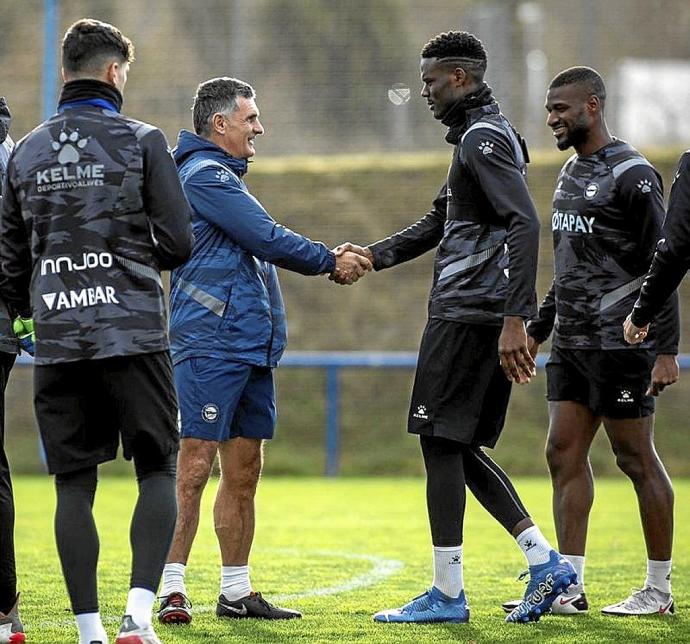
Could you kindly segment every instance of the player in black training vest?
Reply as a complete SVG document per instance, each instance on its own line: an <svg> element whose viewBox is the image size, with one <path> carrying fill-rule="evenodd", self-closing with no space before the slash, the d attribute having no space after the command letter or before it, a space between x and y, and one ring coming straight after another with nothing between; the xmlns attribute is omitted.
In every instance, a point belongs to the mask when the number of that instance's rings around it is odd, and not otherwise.
<svg viewBox="0 0 690 644"><path fill-rule="evenodd" d="M605 615L667 614L674 611L670 583L673 522L673 489L653 443L654 397L666 386L677 380L678 315L676 295L670 299L656 320L656 338L651 334L636 348L625 344L621 327L637 296L658 239L664 215L662 188L659 174L636 149L610 135L604 118L605 86L596 70L579 66L559 73L551 83L546 98L547 122L561 151L573 146L576 153L566 161L557 180L552 213L556 276L536 318L527 327L532 355L554 330L551 354L546 367L550 422L546 453L554 489L553 506L559 549L577 569L579 583L555 601L551 611L563 614L585 613L588 609L583 580L588 517L593 501L593 480L588 454L597 429L603 424L621 470L630 478L637 493L648 557L647 578L642 590L634 591L626 600L602 609Z"/></svg>
<svg viewBox="0 0 690 644"><path fill-rule="evenodd" d="M528 351L524 322L536 313L535 285L539 222L525 182L527 155L525 143L502 114L484 78L487 62L485 49L478 39L465 31L439 34L424 47L421 54L422 94L434 116L449 128L445 139L454 147L449 173L428 214L409 227L364 249L378 271L415 258L437 246L434 277L429 303L429 319L423 335L408 420L408 432L419 434L427 475L427 502L433 546L434 576L432 588L400 608L381 611L373 617L378 622L466 622L470 618L464 592L462 553L466 487L517 541L530 566L530 581L524 598L507 618L509 622L537 620L560 592L576 580L572 566L554 551L531 519L507 476L481 447L493 447L502 431L512 382L529 382L535 365Z"/></svg>
<svg viewBox="0 0 690 644"><path fill-rule="evenodd" d="M46 451L48 469L55 477L57 503L55 525L57 548L82 644L108 644L100 615L97 590L98 535L92 512L99 464L115 458L121 441L125 458L133 459L139 491L130 529L132 556L130 591L116 644L159 644L151 625L151 612L176 519L175 478L178 443L177 406L167 334L166 308L160 271L174 268L187 259L192 248L191 214L162 131L120 114L133 45L116 27L88 18L72 24L62 42L63 85L56 113L16 144L8 165L0 226L1 294L20 315L34 318L37 336L34 373L35 412Z"/></svg>
<svg viewBox="0 0 690 644"><path fill-rule="evenodd" d="M653 260L643 284L637 301L631 314L626 321L624 327L626 341L632 344L643 342L649 331L649 324L681 282L690 267L690 151L686 151L680 159L671 190L666 218L664 223L662 236L657 245Z"/></svg>

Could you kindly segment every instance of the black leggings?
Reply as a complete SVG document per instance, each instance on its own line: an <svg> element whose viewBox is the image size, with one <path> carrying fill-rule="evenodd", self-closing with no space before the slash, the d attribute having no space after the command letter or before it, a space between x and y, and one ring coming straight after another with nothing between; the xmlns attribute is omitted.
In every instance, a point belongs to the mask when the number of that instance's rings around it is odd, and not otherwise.
<svg viewBox="0 0 690 644"><path fill-rule="evenodd" d="M452 547L462 544L467 487L486 510L509 532L522 520L529 516L512 484L505 473L481 448L438 437L421 436L421 445L427 476L427 505L433 545L439 547Z"/></svg>
<svg viewBox="0 0 690 644"><path fill-rule="evenodd" d="M57 507L55 517L55 528L57 547L74 614L98 612L98 602L96 572L99 553L99 540L92 511L97 484L97 467L93 466L69 473L56 475ZM140 587L156 592L172 539L177 511L175 492L176 454L155 461L134 457L139 493L130 528L130 540L132 552L132 565L130 587Z"/></svg>
<svg viewBox="0 0 690 644"><path fill-rule="evenodd" d="M14 354L0 352L0 612L7 613L12 607L15 601L16 591L16 572L14 538L15 515L12 485L8 460L4 448L4 394L10 372L16 358Z"/></svg>

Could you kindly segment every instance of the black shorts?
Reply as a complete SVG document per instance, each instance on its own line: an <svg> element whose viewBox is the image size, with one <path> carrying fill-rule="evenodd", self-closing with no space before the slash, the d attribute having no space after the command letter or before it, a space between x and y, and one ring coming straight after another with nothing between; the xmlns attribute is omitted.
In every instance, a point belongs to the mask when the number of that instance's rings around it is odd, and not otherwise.
<svg viewBox="0 0 690 644"><path fill-rule="evenodd" d="M552 401L575 401L585 406L597 415L619 419L644 417L653 414L655 409L655 399L645 394L651 382L651 372L655 359L655 353L644 349L598 350L569 349L552 347L551 354L546 366L547 384L547 400Z"/></svg>
<svg viewBox="0 0 690 644"><path fill-rule="evenodd" d="M142 456L149 460L169 456L177 451L179 442L177 398L175 393L170 353L164 352L34 366L34 399L36 415L47 458L48 469L51 474L67 473L115 459L121 438L125 459Z"/></svg>
<svg viewBox="0 0 690 644"><path fill-rule="evenodd" d="M505 376L499 362L498 343L501 327L468 324L435 319L427 322L421 343L408 420L408 432L416 434L437 436L467 444L494 447L504 425L512 385Z"/></svg>

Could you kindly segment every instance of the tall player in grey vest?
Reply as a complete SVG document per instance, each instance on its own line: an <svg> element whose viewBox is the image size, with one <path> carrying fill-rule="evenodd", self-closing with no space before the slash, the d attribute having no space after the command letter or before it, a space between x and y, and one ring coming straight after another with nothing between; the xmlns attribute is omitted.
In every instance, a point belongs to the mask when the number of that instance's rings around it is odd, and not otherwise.
<svg viewBox="0 0 690 644"><path fill-rule="evenodd" d="M588 612L584 583L585 550L589 513L593 503L593 480L588 450L602 423L620 468L630 479L636 492L647 550L647 577L642 589L601 611L607 615L669 614L674 611L670 580L673 527L673 489L653 444L654 396L678 378L676 356L679 338L677 296L670 298L656 320L656 331L634 348L625 343L621 327L636 298L655 249L664 215L661 179L649 162L634 147L610 135L604 116L606 93L602 77L590 67L575 67L563 71L552 80L546 96L547 122L561 151L573 146L575 153L565 163L559 175L553 199L552 224L556 270L552 286L527 330L533 354L553 331L551 354L546 369L550 421L546 453L553 484L553 509L559 548L578 571L579 583L553 603L553 613L573 614Z"/></svg>
<svg viewBox="0 0 690 644"><path fill-rule="evenodd" d="M79 632L80 644L105 644L108 640L100 618L96 582L99 541L92 513L99 464L115 458L121 440L125 458L133 459L140 491L131 524L132 565L129 596L117 643L154 644L159 642L151 626L151 611L176 520L175 478L178 443L176 397L173 383L161 271L175 268L187 258L192 248L191 217L165 138L157 128L121 115L122 95L133 54L133 44L114 26L87 18L71 25L62 42L63 86L57 112L18 143L10 159L1 219L0 257L4 276L2 294L21 315L33 314L37 338L35 361L35 409L51 475L55 475L57 499L55 526L58 552Z"/></svg>
<svg viewBox="0 0 690 644"><path fill-rule="evenodd" d="M376 271L393 267L437 247L433 283L429 299L429 319L422 338L408 421L408 432L419 434L427 476L427 503L433 547L434 575L432 588L400 608L381 611L373 617L379 622L466 622L470 619L463 584L463 528L467 488L516 541L526 556L531 577L524 597L506 619L510 622L538 620L561 590L576 580L573 567L553 549L529 516L509 478L482 448L495 445L503 429L512 382L528 382L535 367L528 350L524 323L537 312L535 288L539 223L525 180L527 154L525 143L502 114L484 78L488 58L480 40L466 32L439 33L421 51L422 94L434 116L449 128L445 140L453 146L449 174L426 216L402 231L360 250L369 256Z"/></svg>

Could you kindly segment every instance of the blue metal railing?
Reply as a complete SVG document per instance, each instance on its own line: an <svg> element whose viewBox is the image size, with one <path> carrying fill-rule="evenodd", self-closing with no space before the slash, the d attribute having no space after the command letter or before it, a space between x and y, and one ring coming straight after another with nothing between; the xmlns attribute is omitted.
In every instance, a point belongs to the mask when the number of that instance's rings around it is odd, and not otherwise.
<svg viewBox="0 0 690 644"><path fill-rule="evenodd" d="M337 476L339 469L340 445L340 399L339 370L346 368L379 368L383 369L400 368L416 368L417 352L324 352L288 351L280 362L280 367L299 368L321 368L326 370L326 457L325 476ZM677 357L681 369L690 369L690 354L682 354ZM536 361L538 368L543 368L548 358L548 354L542 353L537 355Z"/></svg>
<svg viewBox="0 0 690 644"><path fill-rule="evenodd" d="M326 370L326 454L325 475L330 477L337 476L339 470L340 452L340 392L339 371L345 368L402 368L407 369L416 367L417 352L322 352L292 351L286 353L280 363L280 368L321 368Z"/></svg>
<svg viewBox="0 0 690 644"><path fill-rule="evenodd" d="M44 0L43 48L44 46L42 72L42 119L46 121L55 111L57 95L59 61L58 56L58 40L59 0Z"/></svg>
<svg viewBox="0 0 690 644"><path fill-rule="evenodd" d="M339 374L342 369L355 368L396 369L411 369L416 366L417 352L378 352L356 351L349 352L287 351L280 363L280 368L316 368L325 370L326 425L325 441L326 453L325 475L330 477L337 476L339 470L340 448L340 383ZM690 369L690 354L682 354L677 357L681 369ZM33 361L31 357L23 354L17 358L17 364L30 365ZM537 356L537 366L543 369L549 354L542 353Z"/></svg>

